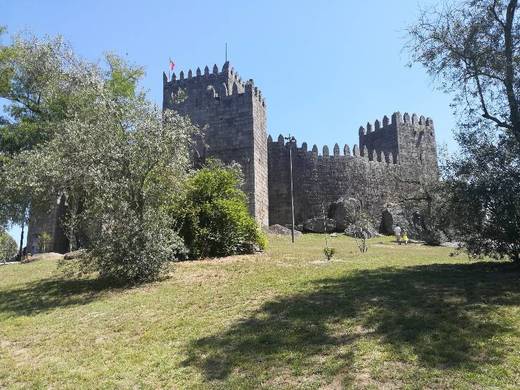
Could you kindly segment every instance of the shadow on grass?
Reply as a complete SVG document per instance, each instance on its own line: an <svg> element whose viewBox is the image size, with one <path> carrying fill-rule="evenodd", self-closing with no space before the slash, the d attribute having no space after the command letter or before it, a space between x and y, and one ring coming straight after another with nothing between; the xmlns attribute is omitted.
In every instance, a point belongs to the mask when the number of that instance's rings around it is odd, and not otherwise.
<svg viewBox="0 0 520 390"><path fill-rule="evenodd" d="M361 338L373 339L392 353L400 361L414 361L422 367L474 369L482 363L501 364L505 347L499 336L513 331L496 313L497 308L520 303L520 291L519 274L507 264L486 263L420 266L396 269L392 268L357 271L340 278L312 281L308 293L286 297L266 303L248 318L234 324L225 332L194 341L188 348L188 359L182 363L186 366L194 366L202 372L207 380L224 380L234 371L254 375L255 365L261 364L264 370L284 368L315 371L321 356L341 364L336 373L350 366Z"/></svg>
<svg viewBox="0 0 520 390"><path fill-rule="evenodd" d="M95 300L110 290L118 289L109 280L95 279L65 279L53 278L36 281L27 284L22 287L8 290L0 291L0 314L23 315L32 315L61 307L86 304Z"/></svg>

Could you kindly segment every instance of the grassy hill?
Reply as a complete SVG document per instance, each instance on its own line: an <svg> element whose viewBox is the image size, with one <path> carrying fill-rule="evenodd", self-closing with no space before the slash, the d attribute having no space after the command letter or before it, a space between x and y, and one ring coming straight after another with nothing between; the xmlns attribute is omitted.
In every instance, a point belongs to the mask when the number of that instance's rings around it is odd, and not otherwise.
<svg viewBox="0 0 520 390"><path fill-rule="evenodd" d="M132 289L115 288L95 280L69 280L61 274L53 260L0 267L0 388L226 388L408 388L519 388L520 381L520 274L508 264L492 262L470 262L466 256L450 256L451 249L420 246L397 246L387 238L371 239L369 253L360 254L353 240L345 237L331 239L338 253L332 262L323 261L323 236L306 235L293 246L287 238L272 238L266 254L175 264L167 280Z"/></svg>

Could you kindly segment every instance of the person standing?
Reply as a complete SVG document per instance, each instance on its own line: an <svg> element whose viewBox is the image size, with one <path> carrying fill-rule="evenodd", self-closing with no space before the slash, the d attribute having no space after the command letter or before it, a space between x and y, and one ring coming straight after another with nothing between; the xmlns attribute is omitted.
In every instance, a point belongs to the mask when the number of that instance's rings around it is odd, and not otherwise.
<svg viewBox="0 0 520 390"><path fill-rule="evenodd" d="M394 229L394 233L396 240L399 245L401 244L401 228L397 223Z"/></svg>
<svg viewBox="0 0 520 390"><path fill-rule="evenodd" d="M402 243L403 241L406 246L409 242L408 234L406 230L403 230L402 235Z"/></svg>

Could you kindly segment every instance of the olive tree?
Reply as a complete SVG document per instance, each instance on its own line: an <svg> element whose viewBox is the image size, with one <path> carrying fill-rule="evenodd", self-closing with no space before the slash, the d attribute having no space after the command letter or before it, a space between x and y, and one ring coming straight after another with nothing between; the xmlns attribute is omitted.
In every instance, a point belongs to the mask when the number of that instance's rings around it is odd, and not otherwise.
<svg viewBox="0 0 520 390"><path fill-rule="evenodd" d="M140 282L154 279L159 276L166 262L173 259L182 249L182 241L173 228L166 209L168 201L179 188L187 171L189 160L188 150L193 128L189 120L170 112L164 114L142 96L125 99L124 104L107 97L101 88L96 99L92 104L90 115L64 120L57 124L60 128L55 137L44 145L18 155L12 160L13 171L21 175L27 183L54 197L64 196L69 210L66 225L70 230L69 240L79 231L86 236L82 244L88 250L81 263L81 270L97 271L102 275L130 282ZM17 171L18 166L26 169Z"/></svg>
<svg viewBox="0 0 520 390"><path fill-rule="evenodd" d="M53 80L48 80L49 88L39 101L49 108L50 114L35 121L36 128L46 129L44 138L28 147L20 148L3 161L1 176L3 181L29 199L31 206L46 205L59 199L64 200L67 212L64 223L71 244L81 240L81 246L87 250L79 263L81 271L96 271L102 276L129 282L139 282L152 280L160 276L165 264L183 250L182 241L172 226L165 207L181 185L188 170L190 144L195 127L187 119L172 112L163 113L161 109L147 99L146 94L136 87L136 73L117 56L107 56L108 67L78 59L70 50L58 51L54 42L36 40L30 47L43 47L41 55L63 60L67 66L57 68L58 85L53 86ZM11 130L14 134L22 131L22 120L11 123ZM19 66L24 62L18 57ZM49 47L57 50L43 50ZM13 109L19 105L13 102Z"/></svg>
<svg viewBox="0 0 520 390"><path fill-rule="evenodd" d="M456 137L460 146L460 153L449 162L446 180L450 210L457 233L469 251L475 255L488 255L499 258L506 257L520 262L520 148L520 29L517 0L462 0L445 2L440 6L423 12L416 23L409 30L411 39L408 46L413 61L422 64L444 90L454 95L454 107L459 119Z"/></svg>
<svg viewBox="0 0 520 390"><path fill-rule="evenodd" d="M37 207L41 197L35 188L18 181L23 176L10 174L3 168L9 159L23 151L27 151L52 139L59 128L56 123L79 114L95 96L97 91L92 76L105 81L104 87L115 99L134 95L137 83L143 72L141 67L129 65L120 58L112 54L106 54L105 61L107 65L103 70L97 65L84 60L75 54L71 46L61 36L39 38L29 33L14 35L8 44L4 44L0 41L0 96L6 103L0 113L0 226L15 224L21 225L21 244L23 240L24 228L29 220L31 207ZM0 26L0 39L5 38L5 28Z"/></svg>

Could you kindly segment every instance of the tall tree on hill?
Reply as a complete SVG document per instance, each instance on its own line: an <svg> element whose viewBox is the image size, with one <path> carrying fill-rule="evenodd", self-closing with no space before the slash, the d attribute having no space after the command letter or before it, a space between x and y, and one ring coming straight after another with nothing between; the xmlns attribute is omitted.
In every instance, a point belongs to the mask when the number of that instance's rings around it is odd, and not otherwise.
<svg viewBox="0 0 520 390"><path fill-rule="evenodd" d="M0 46L0 98L7 100L0 118L0 225L17 224L21 226L20 255L23 241L24 228L28 222L32 202L44 201L43 194L36 189L16 181L14 177L6 177L4 166L15 156L24 151L28 151L51 140L59 128L56 124L75 115L81 114L81 108L89 105L82 104L93 98L92 94L93 88L91 75L95 75L105 80L107 88L115 99L134 96L138 79L143 75L143 68L128 65L120 58L112 54L105 56L107 66L103 73L98 72L95 66L79 58L73 51L69 44L60 37L40 39L31 35L16 35L10 44ZM0 26L0 39L7 29Z"/></svg>
<svg viewBox="0 0 520 390"><path fill-rule="evenodd" d="M450 190L449 205L455 225L462 240L473 255L488 255L499 258L505 257L520 262L520 169L520 31L517 0L462 0L443 4L439 7L424 11L416 23L408 29L411 37L408 47L413 61L422 64L444 90L455 95L454 105L459 121L456 137L462 152L449 163L446 179Z"/></svg>
<svg viewBox="0 0 520 390"><path fill-rule="evenodd" d="M58 199L64 199L67 203L64 225L71 243L81 236L86 253L78 263L80 271L96 271L99 275L127 282L141 282L155 279L182 248L182 240L172 226L167 210L173 195L180 190L189 166L189 148L195 128L188 119L170 111L163 113L160 107L150 102L137 85L142 69L130 66L122 59L114 55L106 55L106 65L81 60L61 38L16 37L11 46L0 48L0 53L8 53L0 63L0 74L9 74L0 90L0 95L8 100L6 122L1 129L0 202L0 224L16 221L13 211L26 200L32 208L39 203L47 206Z"/></svg>

